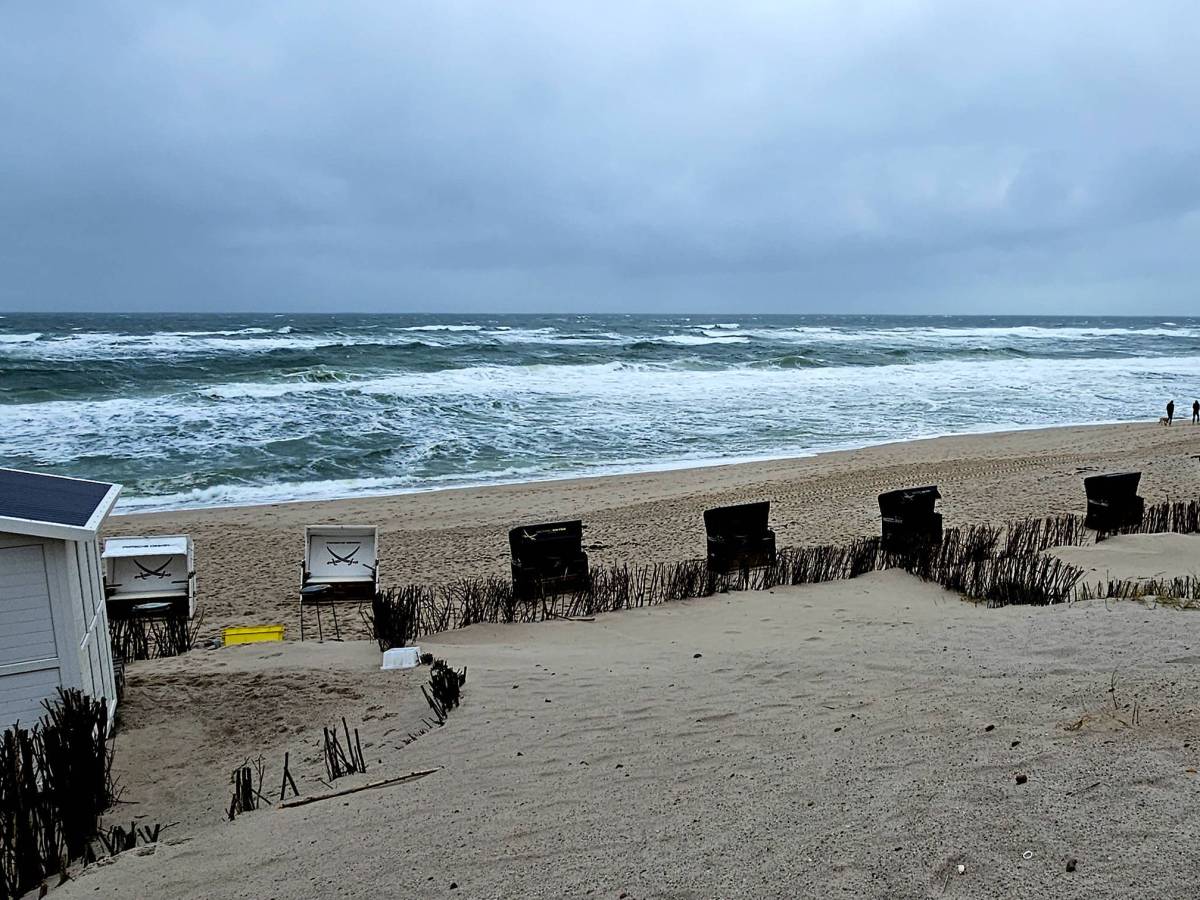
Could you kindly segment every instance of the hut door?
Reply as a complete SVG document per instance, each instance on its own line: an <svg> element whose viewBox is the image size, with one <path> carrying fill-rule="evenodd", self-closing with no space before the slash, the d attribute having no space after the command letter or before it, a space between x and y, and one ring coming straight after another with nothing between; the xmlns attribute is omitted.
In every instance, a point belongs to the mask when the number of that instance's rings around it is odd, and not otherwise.
<svg viewBox="0 0 1200 900"><path fill-rule="evenodd" d="M0 731L19 719L24 725L32 725L41 712L41 699L52 697L60 682L58 652L43 548L40 544L0 549Z"/></svg>

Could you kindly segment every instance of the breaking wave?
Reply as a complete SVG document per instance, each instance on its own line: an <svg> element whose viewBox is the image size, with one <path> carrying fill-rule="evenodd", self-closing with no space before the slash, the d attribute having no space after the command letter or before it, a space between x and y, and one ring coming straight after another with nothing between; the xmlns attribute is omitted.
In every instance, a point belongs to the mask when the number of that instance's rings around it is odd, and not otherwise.
<svg viewBox="0 0 1200 900"><path fill-rule="evenodd" d="M300 499L557 477L787 455L953 432L1155 417L1168 397L1185 407L1200 384L1200 319L978 319L854 317L758 317L519 316L497 317L339 316L10 316L0 321L0 456L8 464L123 482L123 508L143 509Z"/></svg>

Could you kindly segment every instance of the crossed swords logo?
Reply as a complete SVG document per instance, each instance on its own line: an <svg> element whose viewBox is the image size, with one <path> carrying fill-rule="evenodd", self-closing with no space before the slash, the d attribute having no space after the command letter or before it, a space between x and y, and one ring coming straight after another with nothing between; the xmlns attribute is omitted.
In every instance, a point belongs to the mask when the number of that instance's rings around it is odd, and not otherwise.
<svg viewBox="0 0 1200 900"><path fill-rule="evenodd" d="M354 558L361 547L361 544L357 544L349 551L344 555L340 555L326 544L326 548L331 556L331 558L328 564L335 566L339 564L354 565L360 565L359 561Z"/></svg>
<svg viewBox="0 0 1200 900"><path fill-rule="evenodd" d="M139 560L135 558L133 563L142 571L134 576L135 580L140 580L150 578L169 578L171 573L167 571L171 563L170 558L156 569L152 569L142 564Z"/></svg>

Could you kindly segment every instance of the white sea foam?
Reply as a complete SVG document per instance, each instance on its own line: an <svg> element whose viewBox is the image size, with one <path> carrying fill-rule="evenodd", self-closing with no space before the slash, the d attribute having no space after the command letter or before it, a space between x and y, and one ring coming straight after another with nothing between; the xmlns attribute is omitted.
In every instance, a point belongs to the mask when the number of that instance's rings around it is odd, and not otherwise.
<svg viewBox="0 0 1200 900"><path fill-rule="evenodd" d="M1126 404L1122 412L1136 412L1144 400L1156 409L1159 384L1196 380L1200 366L1194 357L1144 359L1006 359L975 362L951 361L873 366L763 369L750 366L681 372L675 365L613 362L584 365L479 366L448 370L328 380L227 383L189 392L142 398L14 404L1 408L6 424L37 423L47 427L65 420L105 427L122 418L142 427L155 420L212 420L236 424L247 412L240 402L213 406L210 401L252 401L322 394L332 399L349 394L412 401L458 399L481 409L496 399L509 399L519 404L540 396L573 397L580 402L579 410L563 409L564 415L602 416L598 403L631 415L639 410L702 403L705 414L717 417L760 403L774 410L772 416L792 417L791 406L802 396L806 409L842 410L872 396L871 403L886 402L890 407L937 398L972 397L971 406L960 411L966 418L978 418L982 402L1058 411L1076 403L1093 409L1103 405ZM641 416L648 427L659 427L658 413ZM254 406L264 418L272 415L271 407ZM303 407L287 407L289 414L303 412ZM353 408L338 400L337 407Z"/></svg>
<svg viewBox="0 0 1200 900"><path fill-rule="evenodd" d="M151 339L158 336L173 337L193 337L228 336L273 333L269 329L258 327L247 327L239 329L196 331L177 331L159 332L153 335L145 336ZM280 329L276 333L283 333Z"/></svg>
<svg viewBox="0 0 1200 900"><path fill-rule="evenodd" d="M721 344L747 343L752 339L744 335L729 335L707 332L701 336L693 335L669 335L651 339L659 342L689 346Z"/></svg>
<svg viewBox="0 0 1200 900"><path fill-rule="evenodd" d="M175 331L138 334L80 331L42 339L36 348L24 346L44 336L40 334L0 335L0 345L7 352L52 359L120 359L198 355L260 354L285 350L315 351L330 348L376 345L410 346L419 333L425 346L442 346L460 336L476 340L482 339L511 344L533 344L554 342L557 333L555 328L484 330L482 326L456 326L428 325L381 331L362 329L351 332L330 332L314 334L298 334L289 326L274 330L258 328L204 331ZM596 340L621 340L621 335L595 335ZM440 342L434 335L444 335Z"/></svg>
<svg viewBox="0 0 1200 900"><path fill-rule="evenodd" d="M318 349L367 342L334 333L326 335L278 335L262 331L253 332L208 333L164 332L141 335L82 331L64 335L45 338L35 347L20 346L25 341L13 342L19 345L12 349L20 354L45 359L143 359L154 356L166 357L199 354L215 354L262 353L285 349Z"/></svg>
<svg viewBox="0 0 1200 900"><path fill-rule="evenodd" d="M1012 343L1016 341L1052 341L1075 342L1115 337L1137 338L1146 336L1183 338L1200 336L1200 328L1107 328L1045 327L1032 325L1004 327L949 327L843 328L828 326L804 326L774 329L757 329L747 332L759 339L789 341L815 341L837 343L900 345L915 343L945 346L974 341Z"/></svg>
<svg viewBox="0 0 1200 900"><path fill-rule="evenodd" d="M890 349L942 352L1004 349L1027 350L1046 347L1097 344L1098 349L1114 347L1114 341L1137 342L1149 338L1200 340L1200 329L1194 326L1116 327L1049 327L1030 325L994 327L838 327L834 326L750 327L731 322L689 326L700 333L662 334L652 330L633 332L561 330L555 327L522 328L460 324L427 324L386 330L370 324L342 331L297 334L291 325L273 330L254 326L235 329L168 331L143 334L85 331L48 335L38 332L23 334L0 334L0 352L7 356L46 359L121 359L207 355L261 354L288 350L314 352L329 348L364 346L407 346L415 333L424 334L427 346L457 346L459 342L495 342L508 345L557 345L655 343L686 346L767 342L808 346L823 345L870 348L874 353Z"/></svg>
<svg viewBox="0 0 1200 900"><path fill-rule="evenodd" d="M60 360L87 375L92 359L181 359L180 372L196 372L194 353L212 354L200 363L210 381L228 358L238 360L216 383L193 384L173 377L109 393L49 401L0 404L0 458L25 466L50 466L126 482L126 509L311 498L797 454L836 447L963 431L1156 416L1163 402L1200 382L1196 324L1153 323L1136 328L996 327L771 326L760 321L637 326L614 317L586 323L572 319L479 326L473 331L360 322L332 331L215 327L210 331L133 334L92 330L0 335L0 364L17 358ZM304 349L304 360L248 357L286 347ZM396 352L343 353L342 347L390 347ZM570 347L583 344L573 364Z"/></svg>
<svg viewBox="0 0 1200 900"><path fill-rule="evenodd" d="M468 332L477 332L482 330L483 326L471 324L428 324L424 325L403 327L398 329L400 331L416 331L420 332L427 331Z"/></svg>

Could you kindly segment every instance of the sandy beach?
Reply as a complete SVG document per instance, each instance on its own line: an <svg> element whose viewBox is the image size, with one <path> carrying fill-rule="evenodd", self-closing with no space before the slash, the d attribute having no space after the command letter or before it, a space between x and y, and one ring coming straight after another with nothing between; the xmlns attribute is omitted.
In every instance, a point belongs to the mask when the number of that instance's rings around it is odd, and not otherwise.
<svg viewBox="0 0 1200 900"><path fill-rule="evenodd" d="M81 870L53 896L77 898L623 898L1194 897L1195 800L1200 789L1200 622L1193 611L1147 601L1088 601L1056 606L989 609L893 569L839 582L715 596L571 621L477 626L421 639L422 648L469 672L461 707L432 729L420 690L429 670L380 671L377 646L368 641L281 643L218 649L130 664L116 747L116 774L124 792L108 823L164 824L160 841ZM187 531L196 536L202 598L210 623L289 621L302 524L318 521L377 522L384 537L384 582L505 570L504 531L515 521L582 515L598 561L695 555L706 504L770 497L782 543L829 541L875 532L875 493L907 484L939 483L949 524L1080 510L1083 474L1141 468L1147 500L1200 495L1200 429L1121 425L940 439L790 461L525 486L116 519L111 530ZM428 777L288 808L262 808L227 820L233 768L261 759L264 794L277 799L285 752L303 798L326 793L321 730L344 719L361 733L367 772L336 780L336 790L430 769ZM1056 552L1098 579L1200 575L1200 535L1127 535Z"/></svg>
<svg viewBox="0 0 1200 900"><path fill-rule="evenodd" d="M469 669L463 704L443 726L402 747L403 736L420 722L422 672L380 672L376 647L366 642L282 644L209 651L132 666L117 756L126 801L111 818L169 825L156 849L128 852L55 891L62 898L561 897L641 898L1194 897L1194 805L1200 786L1200 633L1194 613L1128 602L988 610L894 571L845 582L729 595L597 617L597 621L473 627L422 642L423 648ZM303 796L322 792L321 729L343 717L362 732L369 772L335 782L339 787L441 766L426 779L290 809L264 808L225 822L230 770L247 758L266 758L265 790L275 795L286 750Z"/></svg>
<svg viewBox="0 0 1200 900"><path fill-rule="evenodd" d="M836 542L879 532L877 494L888 489L938 483L947 526L1084 510L1082 478L1091 473L1135 469L1143 471L1140 492L1148 502L1200 496L1200 427L1132 423L948 437L880 446L797 459L584 479L352 499L111 517L106 535L188 533L195 539L198 603L204 610L204 635L214 635L226 625L284 623L290 635L298 634L297 604L304 525L321 523L370 524L380 527L380 580L383 587L412 582L438 582L478 574L508 574L507 531L518 524L579 517L586 523L585 544L593 563L674 561L704 555L703 509L716 505L770 499L772 524L781 546Z"/></svg>

